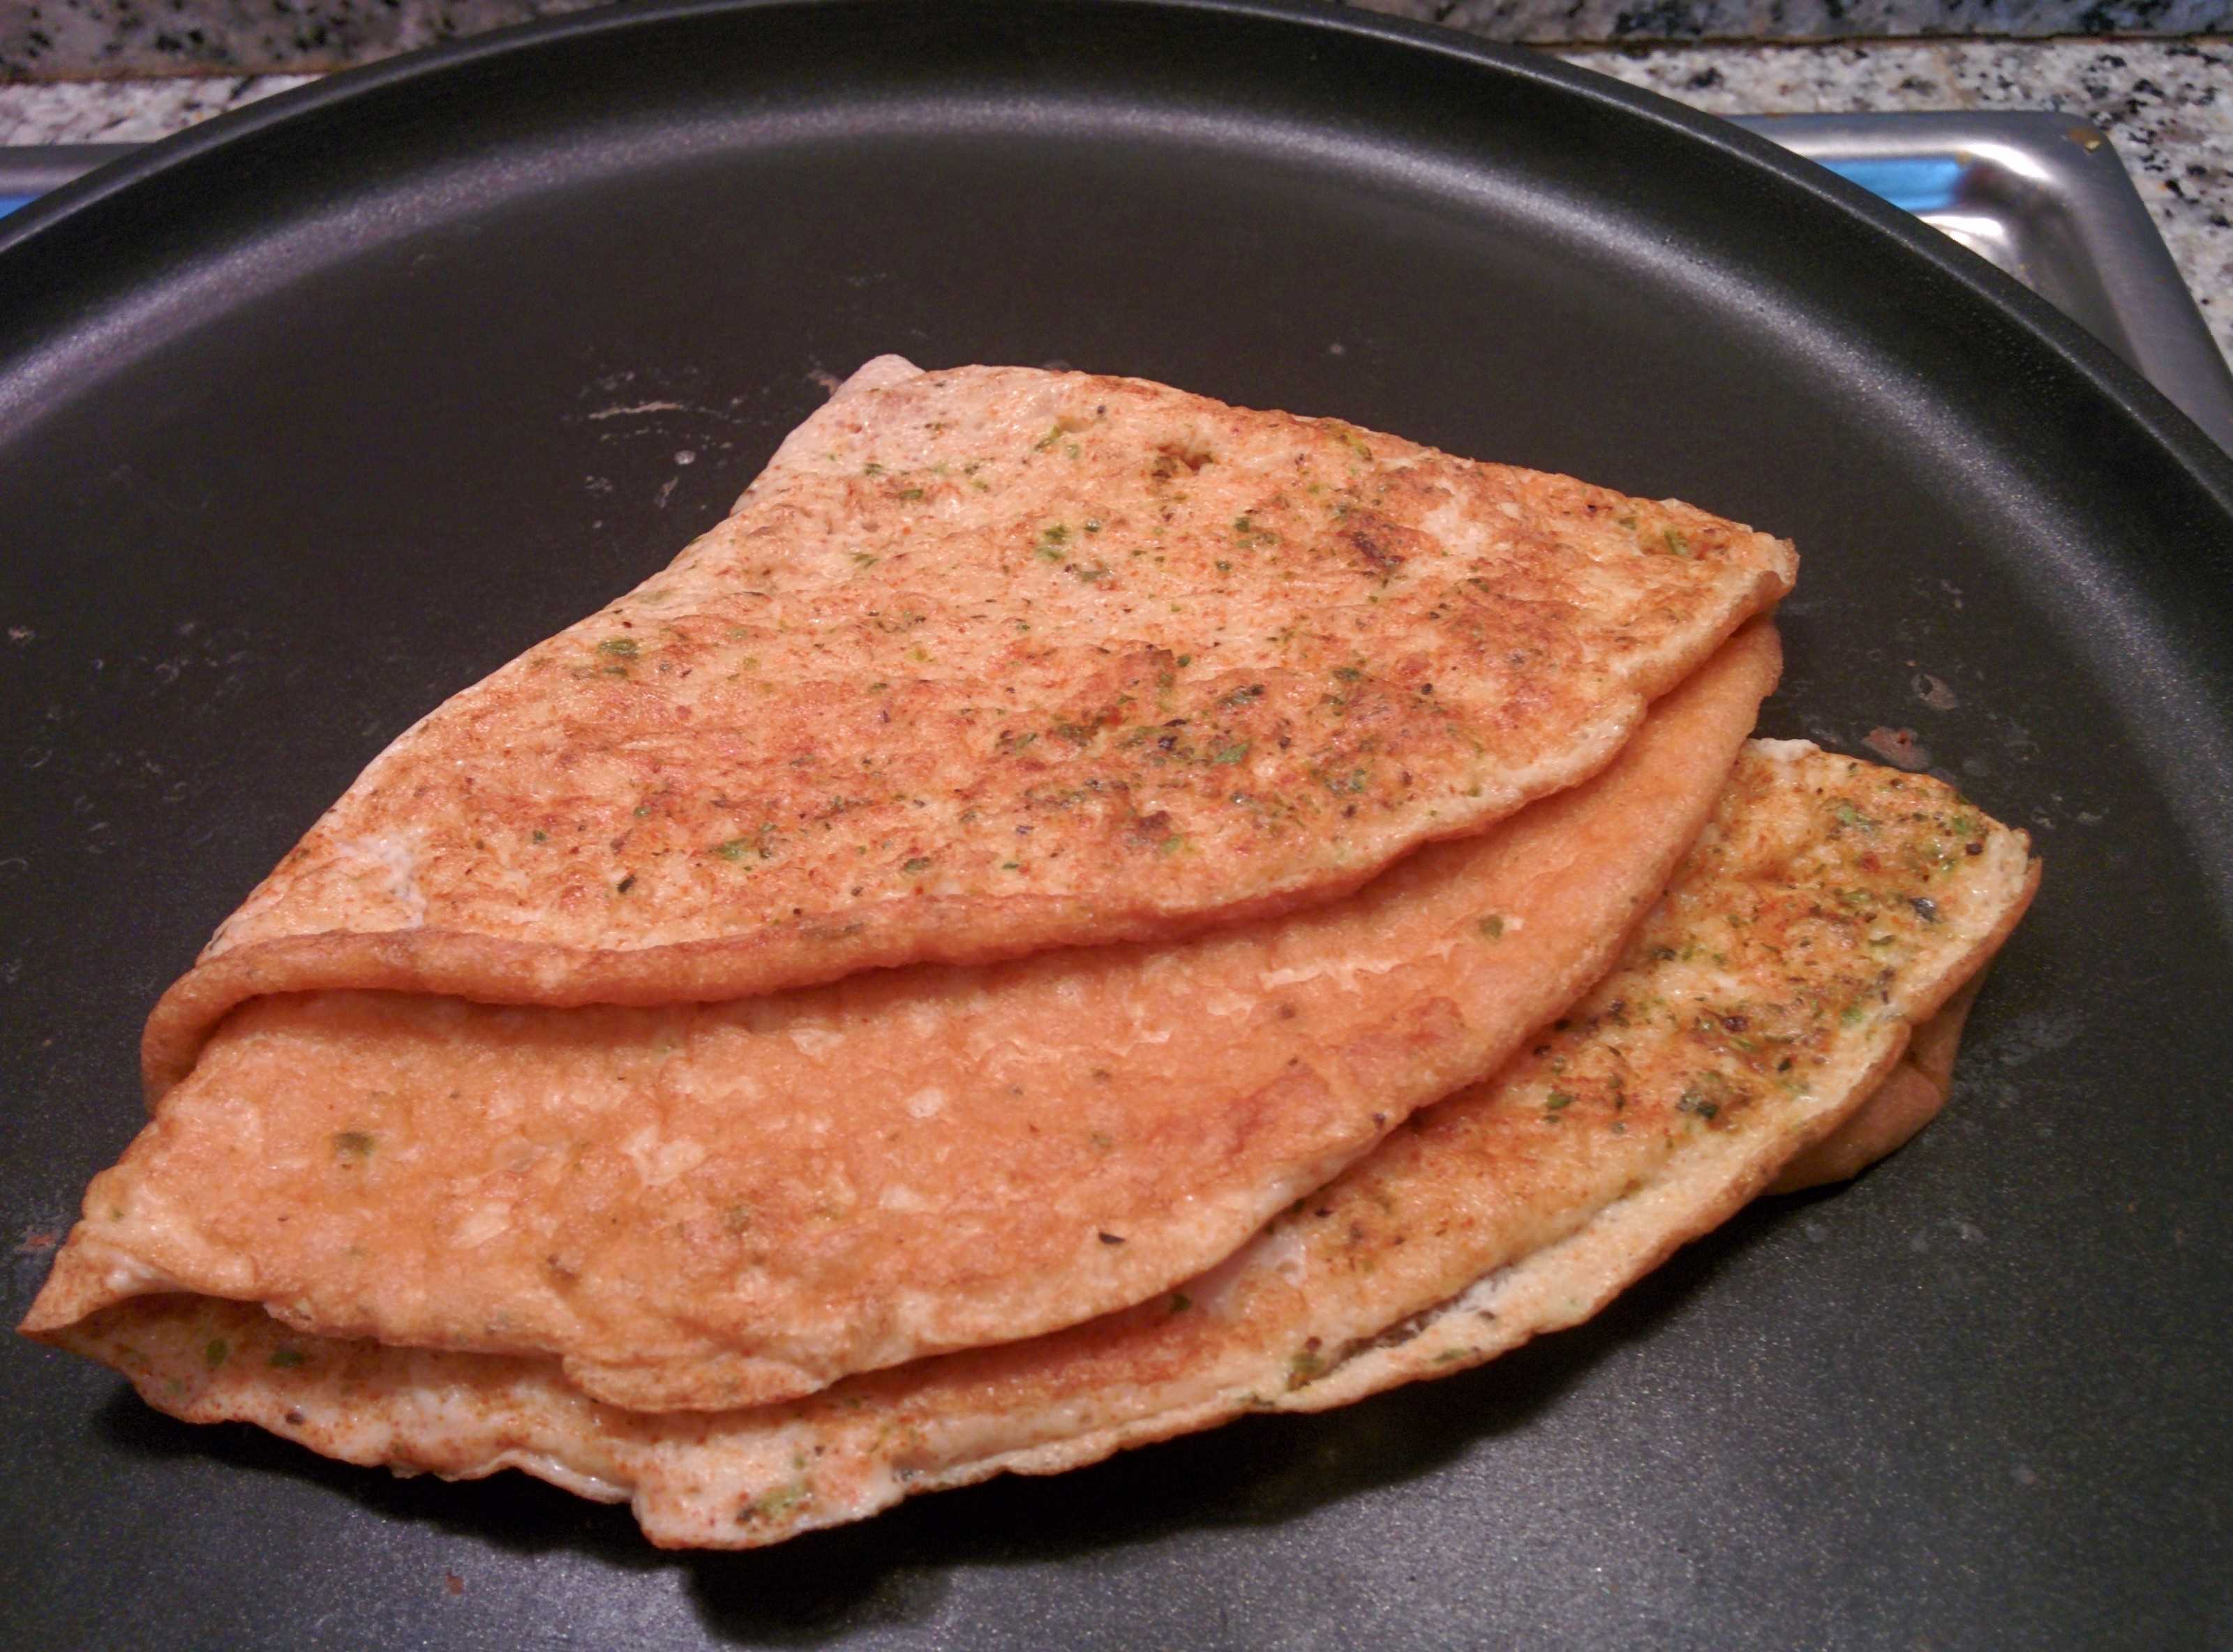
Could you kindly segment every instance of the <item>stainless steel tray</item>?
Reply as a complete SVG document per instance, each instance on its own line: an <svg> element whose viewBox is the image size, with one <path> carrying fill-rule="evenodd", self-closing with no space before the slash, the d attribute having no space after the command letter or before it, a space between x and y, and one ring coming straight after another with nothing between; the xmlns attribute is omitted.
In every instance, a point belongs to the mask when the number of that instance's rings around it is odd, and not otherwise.
<svg viewBox="0 0 2233 1652"><path fill-rule="evenodd" d="M2104 135L2076 117L2047 111L1739 116L1737 123L1831 169L1930 224L2026 284L2083 325L2139 370L2223 446L2233 452L2233 377L2124 167ZM0 148L0 213L131 151L133 146L85 145Z"/></svg>
<svg viewBox="0 0 2233 1652"><path fill-rule="evenodd" d="M2077 117L2045 111L1745 116L1735 122L1826 166L1916 215L2021 281L2083 325L2139 370L2223 446L2233 452L2233 377L2124 166L2103 134Z"/></svg>

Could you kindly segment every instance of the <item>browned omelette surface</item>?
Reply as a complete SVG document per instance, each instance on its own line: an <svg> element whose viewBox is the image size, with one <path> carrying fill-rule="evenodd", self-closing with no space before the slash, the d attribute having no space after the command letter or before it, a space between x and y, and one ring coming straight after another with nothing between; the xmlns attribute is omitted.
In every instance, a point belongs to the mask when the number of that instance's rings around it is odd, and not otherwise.
<svg viewBox="0 0 2233 1652"><path fill-rule="evenodd" d="M260 1303L298 1330L438 1348L563 1356L568 1378L593 1395L639 1408L722 1408L805 1393L842 1376L943 1350L1028 1337L1126 1307L1216 1264L1290 1200L1322 1185L1418 1107L1495 1070L1535 1027L1597 979L1706 818L1779 664L1767 622L1748 628L1666 698L1607 770L1487 832L1421 851L1343 901L1169 945L1074 949L993 966L882 972L777 998L651 1009L502 1007L416 994L341 992L270 997L237 1011L118 1166L98 1177L26 1328L49 1333L127 1295L186 1290Z"/></svg>
<svg viewBox="0 0 2233 1652"><path fill-rule="evenodd" d="M1899 1057L1912 1024L1932 1014L2009 931L2036 883L2024 836L1987 820L1937 783L1781 742L1749 746L1709 827L1611 973L1497 1076L1432 1108L1208 1276L1135 1309L1032 1342L971 1351L852 1380L808 1401L735 1413L647 1415L596 1403L565 1384L554 1362L437 1353L300 1337L249 1305L175 1295L127 1301L55 1338L117 1366L160 1408L192 1420L244 1419L349 1460L470 1477L515 1466L595 1498L630 1499L647 1532L661 1544L745 1547L867 1514L912 1493L1009 1472L1049 1473L1253 1409L1313 1408L1467 1365L1592 1312L1624 1285L1759 1191L1785 1162L1839 1127Z"/></svg>
<svg viewBox="0 0 2233 1652"><path fill-rule="evenodd" d="M1680 504L1648 504L1566 478L1464 460L1336 421L1247 411L1140 380L984 367L927 373L882 357L796 431L731 516L643 585L439 707L382 754L232 917L151 1019L145 1051L152 1094L184 1077L215 1020L245 998L323 987L413 988L504 1003L644 1005L742 997L908 961L982 962L1061 944L1166 937L1344 893L1421 842L1468 834L1602 765L1656 698L1792 584L1789 546Z"/></svg>

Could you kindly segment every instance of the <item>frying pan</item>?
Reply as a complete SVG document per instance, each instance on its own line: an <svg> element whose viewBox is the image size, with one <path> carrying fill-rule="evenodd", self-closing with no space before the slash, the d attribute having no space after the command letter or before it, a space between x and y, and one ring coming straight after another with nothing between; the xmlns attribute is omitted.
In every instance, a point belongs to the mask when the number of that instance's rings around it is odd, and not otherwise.
<svg viewBox="0 0 2233 1652"><path fill-rule="evenodd" d="M1904 729L1985 808L2034 831L2049 872L1978 1010L1950 1113L1897 1158L1835 1194L1765 1203L1682 1254L1597 1321L1471 1374L1314 1419L1254 1421L1052 1481L999 1481L758 1555L656 1556L626 1518L513 1476L454 1487L332 1465L243 1429L189 1429L148 1412L110 1374L11 1339L2 1352L0 1637L11 1645L328 1646L2197 1645L2233 1638L2225 1372L2233 1366L2225 1170L2233 1157L2228 602L2233 588L2233 464L2106 351L1975 258L1757 139L1554 63L1378 18L1258 4L670 4L583 15L343 75L180 136L26 211L0 231L0 628L7 796L0 855L10 1313L26 1305L83 1184L137 1126L133 1044L144 1010L224 914L390 736L435 702L644 575L716 518L832 374L891 348L928 363L1064 361L1387 428L1445 447L1689 500L1796 537L1806 562L1768 730L1855 751L1876 728Z"/></svg>

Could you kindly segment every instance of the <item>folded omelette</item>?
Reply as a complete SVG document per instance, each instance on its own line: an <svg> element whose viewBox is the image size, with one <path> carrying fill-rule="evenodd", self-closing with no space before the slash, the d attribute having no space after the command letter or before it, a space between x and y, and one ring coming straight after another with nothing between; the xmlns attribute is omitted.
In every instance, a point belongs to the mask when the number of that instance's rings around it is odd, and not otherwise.
<svg viewBox="0 0 2233 1652"><path fill-rule="evenodd" d="M1767 1184L1847 1174L1920 1125L1943 1095L1956 1020L1903 1068L1902 1051L2013 925L2034 881L2026 844L1930 782L1784 746L1740 748L1778 668L1768 611L1796 570L1784 543L1693 510L1446 456L1332 421L1246 412L1138 381L984 367L927 374L883 357L792 434L729 518L638 589L439 708L385 751L228 922L151 1018L144 1055L153 1119L88 1200L23 1329L114 1364L177 1415L247 1418L346 1459L468 1476L515 1465L596 1497L629 1497L655 1542L758 1544L1006 1468L1044 1473L1248 1410L1325 1405L1474 1361L1575 1317Z"/></svg>

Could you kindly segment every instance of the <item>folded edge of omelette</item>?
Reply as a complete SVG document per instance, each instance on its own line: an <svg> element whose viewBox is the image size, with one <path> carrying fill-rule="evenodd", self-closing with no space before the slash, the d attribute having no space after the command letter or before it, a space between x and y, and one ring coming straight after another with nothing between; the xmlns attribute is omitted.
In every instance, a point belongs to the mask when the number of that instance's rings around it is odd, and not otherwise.
<svg viewBox="0 0 2233 1652"><path fill-rule="evenodd" d="M984 963L1064 945L1161 940L1339 897L1424 842L1475 833L1610 761L1652 701L1792 588L1797 557L1788 543L1689 506L1449 455L1335 420L1243 409L1138 380L980 366L927 373L889 356L870 363L798 429L726 518L640 586L439 706L384 750L236 912L149 1018L142 1061L151 1101L185 1077L225 1014L259 995L356 987L550 1006L735 999L915 962Z"/></svg>
<svg viewBox="0 0 2233 1652"><path fill-rule="evenodd" d="M516 1467L591 1497L628 1500L654 1542L674 1546L753 1547L1002 1472L1051 1473L1253 1410L1315 1410L1477 1363L1542 1332L1579 1323L1680 1245L1722 1220L1860 1111L1910 1043L2006 939L2038 883L2025 835L1989 821L1944 786L1786 741L1748 746L1713 820L1613 971L1498 1074L1429 1109L1208 1274L1156 1300L1045 1337L947 1356L853 1379L808 1400L729 1413L645 1415L597 1403L567 1384L556 1363L305 1338L246 1304L179 1295L127 1300L54 1337L121 1369L157 1408L192 1421L245 1420L343 1460L464 1478Z"/></svg>
<svg viewBox="0 0 2233 1652"><path fill-rule="evenodd" d="M1422 1105L1496 1069L1534 1027L1600 975L1702 823L1781 664L1773 628L1756 621L1663 700L1610 768L1489 831L1425 849L1339 904L1167 946L1075 950L973 971L893 972L772 999L647 1010L490 1008L407 993L281 997L238 1010L116 1167L101 1174L23 1328L43 1337L123 1297L184 1290L260 1303L300 1331L492 1354L557 1354L585 1391L635 1409L727 1409L805 1394L852 1372L1058 1329L1130 1306L1216 1264L1292 1199L1321 1185Z"/></svg>

